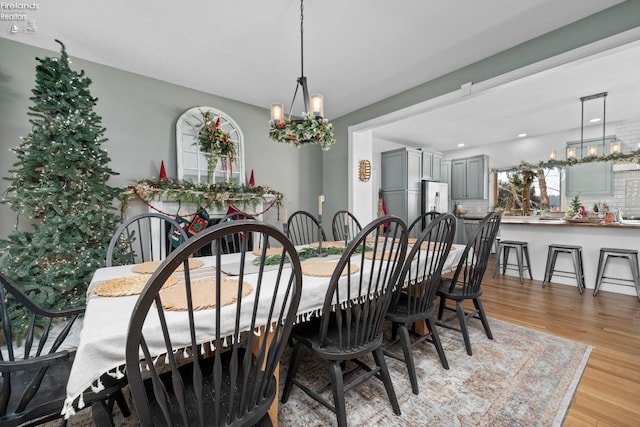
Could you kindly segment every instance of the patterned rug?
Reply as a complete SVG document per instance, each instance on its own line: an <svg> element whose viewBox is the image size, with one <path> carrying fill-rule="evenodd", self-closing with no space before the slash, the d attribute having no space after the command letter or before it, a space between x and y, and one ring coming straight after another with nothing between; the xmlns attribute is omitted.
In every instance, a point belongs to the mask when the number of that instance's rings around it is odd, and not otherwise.
<svg viewBox="0 0 640 427"><path fill-rule="evenodd" d="M448 371L442 368L433 344L424 342L413 348L420 391L419 395L412 394L406 367L403 363L392 358L386 358L402 413L399 417L394 414L381 381L369 381L345 394L349 426L539 426L560 426L563 421L592 350L589 346L496 320L490 319L494 340L488 340L478 320L472 320L469 327L473 356L467 356L460 332L439 328L442 343L450 366ZM280 426L324 426L337 424L335 415L294 386L289 401L280 405ZM309 384L322 384L327 381L328 372L322 363L314 360L306 350L298 376ZM282 363L281 380L286 377L287 364Z"/></svg>
<svg viewBox="0 0 640 427"><path fill-rule="evenodd" d="M449 371L443 369L432 344L424 342L413 348L420 392L417 396L412 394L405 364L392 358L386 358L402 413L399 417L393 413L381 381L373 380L346 393L348 423L350 427L397 426L561 426L592 350L589 346L496 320L490 319L494 340L487 340L479 321L471 319L469 327L473 356L467 356L460 333L440 328L441 339L450 367ZM310 398L298 388L294 387L288 402L280 405L279 426L325 426L336 425L336 418L332 412ZM299 372L299 378L310 384L324 384L328 374L323 364L313 359L307 350ZM90 409L71 417L68 427L92 426ZM138 426L135 414L125 419L116 408L114 418L115 426ZM286 377L289 347L281 365L281 381ZM58 421L44 426L59 426Z"/></svg>

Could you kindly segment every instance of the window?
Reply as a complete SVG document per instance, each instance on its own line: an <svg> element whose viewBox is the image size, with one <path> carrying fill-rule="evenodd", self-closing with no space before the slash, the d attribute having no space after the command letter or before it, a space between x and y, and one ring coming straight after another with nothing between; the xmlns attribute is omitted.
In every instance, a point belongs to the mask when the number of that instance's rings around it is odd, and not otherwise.
<svg viewBox="0 0 640 427"><path fill-rule="evenodd" d="M537 210L560 211L561 170L556 168L550 168L537 171L525 172L516 169L497 172L496 176L497 188L496 207L504 210L505 214L528 214Z"/></svg>

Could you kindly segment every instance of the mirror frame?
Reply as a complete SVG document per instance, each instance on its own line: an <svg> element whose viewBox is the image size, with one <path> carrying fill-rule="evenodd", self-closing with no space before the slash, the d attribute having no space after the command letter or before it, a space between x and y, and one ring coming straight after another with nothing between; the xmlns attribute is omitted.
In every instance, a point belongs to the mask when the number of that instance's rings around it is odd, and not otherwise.
<svg viewBox="0 0 640 427"><path fill-rule="evenodd" d="M213 184L217 182L226 181L226 177L222 173L220 164L216 165L216 170L212 182L208 182L208 165L207 160L208 154L201 151L197 138L201 127L203 123L202 116L204 112L210 111L214 117L220 117L221 129L229 135L229 139L236 145L237 155L232 165L231 179L238 185L244 185L246 181L245 172L244 139L243 132L233 118L221 110L207 106L196 106L185 111L178 119L176 123L176 139L177 179L185 179L185 155L195 156L196 163L195 168L187 168L195 172L191 176L195 175L196 180L189 179L190 182L201 184Z"/></svg>

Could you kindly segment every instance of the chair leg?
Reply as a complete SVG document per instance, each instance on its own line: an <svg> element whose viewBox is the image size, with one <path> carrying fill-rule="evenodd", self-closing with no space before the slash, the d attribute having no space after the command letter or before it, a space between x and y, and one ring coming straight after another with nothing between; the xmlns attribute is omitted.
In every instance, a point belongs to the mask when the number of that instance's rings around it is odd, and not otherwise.
<svg viewBox="0 0 640 427"><path fill-rule="evenodd" d="M122 389L121 389L112 394L112 396L115 401L124 417L129 417L131 414L129 407L122 391Z"/></svg>
<svg viewBox="0 0 640 427"><path fill-rule="evenodd" d="M492 340L493 336L489 326L488 320L485 313L481 302L479 298L476 298L472 300L477 311L488 338Z"/></svg>
<svg viewBox="0 0 640 427"><path fill-rule="evenodd" d="M302 343L297 342L292 353L289 365L289 370L288 370L283 389L281 400L282 403L286 403L288 401L293 383L292 381L295 377L304 351L304 347Z"/></svg>
<svg viewBox="0 0 640 427"><path fill-rule="evenodd" d="M377 365L380 369L380 376L382 380L386 390L387 394L392 406L393 410L396 415L401 415L400 407L396 396L383 352L382 348L378 347L373 353L373 357Z"/></svg>
<svg viewBox="0 0 640 427"><path fill-rule="evenodd" d="M419 391L417 381L414 361L412 355L411 344L408 330L405 324L400 326L400 338L403 351L404 355L404 360L407 367L409 377L413 394L418 395Z"/></svg>
<svg viewBox="0 0 640 427"><path fill-rule="evenodd" d="M468 355L472 357L472 352L471 347L470 340L466 323L466 314L460 301L456 301L456 310L458 317L459 322L462 335L465 343L465 347Z"/></svg>
<svg viewBox="0 0 640 427"><path fill-rule="evenodd" d="M392 322L391 338L393 342L394 341L395 341L397 336L398 326L399 326L398 323L394 322Z"/></svg>
<svg viewBox="0 0 640 427"><path fill-rule="evenodd" d="M95 426L100 427L113 427L114 425L112 416L111 411L108 404L105 399L104 400L96 401L91 404L92 414L92 419Z"/></svg>
<svg viewBox="0 0 640 427"><path fill-rule="evenodd" d="M448 370L449 368L448 362L441 343L437 329L435 323L432 318L427 318L426 321L427 326L431 334L432 341L436 349L440 359L443 368Z"/></svg>
<svg viewBox="0 0 640 427"><path fill-rule="evenodd" d="M441 296L440 299L438 311L438 320L442 319L443 314L446 303L446 298L443 296Z"/></svg>
<svg viewBox="0 0 640 427"><path fill-rule="evenodd" d="M342 370L339 361L330 364L329 371L332 387L335 409L338 425L340 427L347 427L346 409L344 391L344 386Z"/></svg>

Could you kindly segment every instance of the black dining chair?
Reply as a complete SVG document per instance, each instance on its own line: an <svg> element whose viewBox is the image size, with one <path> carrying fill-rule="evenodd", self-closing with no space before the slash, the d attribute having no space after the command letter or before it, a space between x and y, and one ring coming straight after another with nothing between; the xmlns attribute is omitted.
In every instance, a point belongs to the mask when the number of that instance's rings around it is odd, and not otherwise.
<svg viewBox="0 0 640 427"><path fill-rule="evenodd" d="M346 210L340 210L334 214L332 221L332 230L334 241L350 241L361 231L362 227L358 220L353 214Z"/></svg>
<svg viewBox="0 0 640 427"><path fill-rule="evenodd" d="M407 246L406 225L402 219L392 216L383 216L368 224L349 244L333 270L322 308L322 316L296 326L291 335L295 344L292 353L281 399L282 403L287 403L293 384L323 405L335 412L339 426L347 426L345 395L349 390L372 378L381 379L394 412L399 415L400 409L389 374L382 348L383 336L382 325L391 300L393 287L396 283L406 255ZM328 362L328 374L331 386L322 386L316 389L306 384L298 378L303 352L307 347L315 357ZM360 359L372 354L375 366L370 366ZM351 360L356 368L343 372L342 365ZM333 403L323 396L322 392L328 389L332 391ZM389 224L387 238L381 234L384 223ZM362 372L360 376L346 384L344 380Z"/></svg>
<svg viewBox="0 0 640 427"><path fill-rule="evenodd" d="M276 371L295 319L302 288L302 277L299 257L291 242L277 229L260 221L242 220L217 225L200 232L171 254L154 273L140 295L131 316L126 344L126 367L133 401L142 425L194 425L229 426L270 425L268 411L278 393ZM268 264L266 247L258 258L242 248L238 254L224 255L218 250L201 269L189 270L188 261L193 253L206 245L221 246L226 238L241 232L257 235L264 239L270 238L281 248L280 257L272 264ZM236 269L232 275L224 276L222 265L231 256ZM173 275L178 277L178 284L162 290L166 280ZM179 265L184 267L182 272L177 272Z"/></svg>
<svg viewBox="0 0 640 427"><path fill-rule="evenodd" d="M162 260L173 250L188 239L188 235L183 226L174 219L163 214L152 212L141 214L125 219L115 232L108 246L106 260L106 267L122 265L135 264L151 261Z"/></svg>
<svg viewBox="0 0 640 427"><path fill-rule="evenodd" d="M408 232L408 236L410 239L414 238L418 238L422 232L429 224L433 220L441 214L435 211L430 211L422 214L415 219L409 226Z"/></svg>
<svg viewBox="0 0 640 427"><path fill-rule="evenodd" d="M75 345L69 337L77 329L81 328L79 318L84 314L84 307L57 311L46 310L36 304L5 274L0 273L0 304L2 312L0 334L1 347L0 354L0 426L37 425L60 418L66 396L66 386L75 354ZM123 415L130 416L129 410L121 390L126 383L126 379L116 380L109 377L103 381L104 388L101 392L86 391L83 395L84 404L93 408L94 424L99 426L112 425L111 413L114 403L118 403Z"/></svg>
<svg viewBox="0 0 640 427"><path fill-rule="evenodd" d="M480 319L488 338L493 339L488 321L480 299L482 292L481 284L486 270L491 249L499 229L501 220L501 213L493 212L484 217L474 233L469 239L452 278L443 278L436 295L440 298L437 325L450 329L456 330L462 333L468 355L472 355L472 351L469 337L467 321L470 317ZM475 310L465 311L462 303L467 300L472 300ZM454 311L452 315L443 319L444 310ZM450 307L446 304L449 299L455 303L455 307Z"/></svg>
<svg viewBox="0 0 640 427"><path fill-rule="evenodd" d="M295 211L289 218L287 225L287 235L294 245L298 246L313 243L319 241L319 232L322 237L323 242L327 240L326 235L320 224L318 219L312 214L306 211Z"/></svg>
<svg viewBox="0 0 640 427"><path fill-rule="evenodd" d="M444 214L431 221L410 248L409 252L393 296L386 318L392 322L392 343L387 346L385 350L386 355L405 362L407 366L413 394L419 394L415 365L411 347L427 340L435 346L443 368L450 369L435 324L436 311L434 302L441 279L442 270L450 252L455 235L456 225L456 218L451 214ZM410 331L416 322L426 322L429 333L424 335L411 337ZM400 355L390 350L399 343L404 353ZM400 338L396 338L399 330Z"/></svg>
<svg viewBox="0 0 640 427"><path fill-rule="evenodd" d="M228 235L224 240L220 241L220 249L223 254L239 253L242 247L249 250L253 250L253 242L251 233L240 232L234 235ZM235 212L225 215L217 224L222 224L242 220L256 220L253 216L244 212Z"/></svg>

